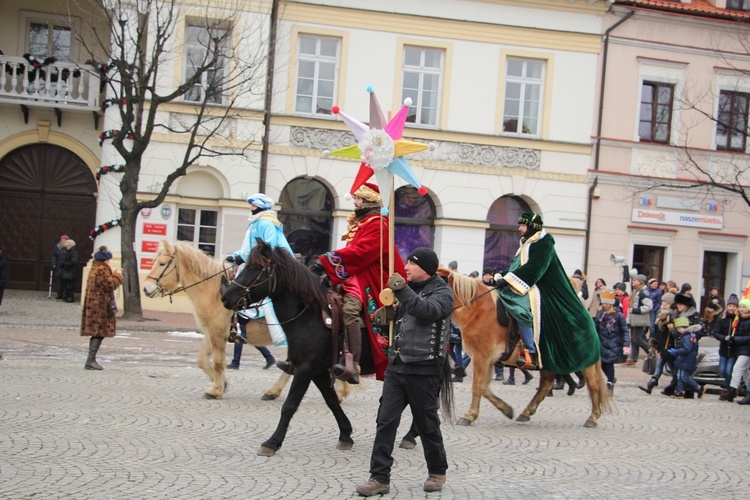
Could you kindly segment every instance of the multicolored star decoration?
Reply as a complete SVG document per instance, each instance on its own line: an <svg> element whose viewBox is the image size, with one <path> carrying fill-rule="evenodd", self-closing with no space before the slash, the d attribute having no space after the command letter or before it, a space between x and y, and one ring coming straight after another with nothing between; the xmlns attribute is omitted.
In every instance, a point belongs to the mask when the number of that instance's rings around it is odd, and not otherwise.
<svg viewBox="0 0 750 500"><path fill-rule="evenodd" d="M416 188L423 197L428 191L423 187L404 158L405 155L422 151L431 147L426 144L406 140L402 138L408 112L412 102L410 98L405 99L403 105L393 118L387 122L372 87L368 85L366 90L370 95L370 117L369 126L341 111L337 105L332 108L332 112L340 117L355 136L358 144L332 151L323 151L324 157L333 156L345 158L361 159L361 164L350 191L351 195L374 174L376 178L383 203L382 214L387 215L393 184L393 174L397 174Z"/></svg>

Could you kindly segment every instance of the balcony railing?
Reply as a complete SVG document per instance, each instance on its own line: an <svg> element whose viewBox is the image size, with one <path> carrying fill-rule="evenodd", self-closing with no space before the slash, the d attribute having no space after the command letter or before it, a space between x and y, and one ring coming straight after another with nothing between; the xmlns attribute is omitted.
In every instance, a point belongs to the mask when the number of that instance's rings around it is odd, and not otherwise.
<svg viewBox="0 0 750 500"><path fill-rule="evenodd" d="M56 62L36 67L24 58L4 55L0 55L0 102L30 106L49 107L67 109L76 109L90 111L99 109L100 83L100 75L96 67L88 65L78 65L68 62Z"/></svg>

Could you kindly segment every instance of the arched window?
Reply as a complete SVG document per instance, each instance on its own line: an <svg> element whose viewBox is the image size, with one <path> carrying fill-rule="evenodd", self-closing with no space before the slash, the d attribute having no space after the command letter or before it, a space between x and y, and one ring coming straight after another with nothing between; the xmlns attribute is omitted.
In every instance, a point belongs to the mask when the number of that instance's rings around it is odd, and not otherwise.
<svg viewBox="0 0 750 500"><path fill-rule="evenodd" d="M411 251L419 247L427 247L432 248L434 237L434 220L436 211L434 204L429 195L421 196L413 186L405 186L395 190L395 244L404 262Z"/></svg>
<svg viewBox="0 0 750 500"><path fill-rule="evenodd" d="M517 221L521 213L532 211L528 204L519 197L511 196L505 196L496 200L490 208L487 219L490 225L485 234L484 268L493 268L496 272L504 270L509 264L517 250L520 238Z"/></svg>
<svg viewBox="0 0 750 500"><path fill-rule="evenodd" d="M281 194L279 202L282 207L278 214L280 220L284 225L284 232L294 252L302 255L302 263L306 265L315 257L330 250L333 218L332 213L334 205L332 195L326 186L317 180L311 179L299 178L293 180L286 185Z"/></svg>

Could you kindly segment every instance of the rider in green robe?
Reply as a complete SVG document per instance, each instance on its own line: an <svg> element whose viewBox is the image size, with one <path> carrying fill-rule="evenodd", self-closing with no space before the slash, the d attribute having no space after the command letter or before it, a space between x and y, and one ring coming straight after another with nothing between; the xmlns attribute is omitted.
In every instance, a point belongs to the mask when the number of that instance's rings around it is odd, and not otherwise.
<svg viewBox="0 0 750 500"><path fill-rule="evenodd" d="M555 250L553 237L544 231L542 219L538 214L526 212L521 215L518 221L522 236L519 249L508 267L496 281L501 300L515 320L522 326L528 325L530 314L535 340L538 346L539 366L555 373L566 374L578 371L597 362L600 358L600 342L593 320L585 308L569 280Z"/></svg>

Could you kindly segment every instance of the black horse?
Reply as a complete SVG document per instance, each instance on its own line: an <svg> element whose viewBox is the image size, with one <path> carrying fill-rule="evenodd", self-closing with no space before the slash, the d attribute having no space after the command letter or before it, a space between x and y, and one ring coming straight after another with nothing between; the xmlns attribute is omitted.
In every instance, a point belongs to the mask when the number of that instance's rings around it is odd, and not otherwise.
<svg viewBox="0 0 750 500"><path fill-rule="evenodd" d="M222 278L222 302L227 309L242 309L267 297L272 299L277 317L287 336L288 357L295 370L289 394L282 407L281 416L274 434L262 444L258 454L264 456L273 456L283 443L290 422L305 394L311 381L316 385L335 418L340 432L337 449L350 450L353 445L351 424L341 407L331 382L330 370L333 358L332 333L325 325L321 311L328 308L325 292L318 278L286 251L280 248L273 249L258 238L257 244L251 252L244 269L230 282Z"/></svg>

